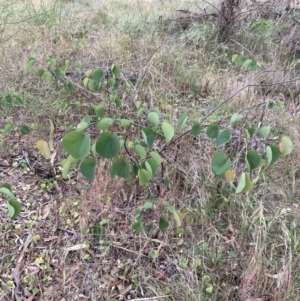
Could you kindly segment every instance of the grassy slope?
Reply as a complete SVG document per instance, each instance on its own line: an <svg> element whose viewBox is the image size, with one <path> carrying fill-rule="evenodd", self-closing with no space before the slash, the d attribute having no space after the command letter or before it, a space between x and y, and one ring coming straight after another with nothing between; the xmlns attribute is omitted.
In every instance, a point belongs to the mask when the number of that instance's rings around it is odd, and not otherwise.
<svg viewBox="0 0 300 301"><path fill-rule="evenodd" d="M52 88L40 82L35 74L26 72L28 57L34 57L40 67L48 54L60 59L82 60L85 71L95 65L106 67L115 62L125 69L141 71L147 76L140 88L133 91L129 102L139 100L177 118L180 112L187 111L191 117L204 116L221 101L249 83L286 81L297 76L297 68L279 71L291 60L283 44L275 43L272 35L282 24L268 25L250 32L250 23L236 30L232 39L227 45L219 45L216 40L216 30L212 22L195 24L183 32L176 21L164 21L182 16L175 9L187 9L197 12L202 3L195 5L193 1L76 1L71 2L49 1L29 2L8 1L1 4L1 31L0 74L1 92L14 88L22 97L25 108L1 108L0 125L9 119L17 126L3 141L0 155L10 164L19 161L19 167L2 169L3 180L11 183L25 207L17 221L8 220L5 207L1 207L1 269L1 300L12 300L14 284L11 269L16 266L24 241L33 234L32 241L25 255L19 276L24 295L36 294L36 300L122 300L144 298L148 300L300 300L299 247L299 168L299 122L287 109L284 113L277 109L266 113L265 122L271 124L273 137L288 134L294 141L295 151L271 168L262 168L254 189L247 195L234 195L228 185L217 181L211 173L210 160L215 146L203 136L203 140L184 139L178 148L169 153L171 188L157 196L157 207L145 216L149 226L143 234L135 234L131 227L135 208L144 203L152 192L151 187L142 191L139 187L120 181L111 182L105 164L99 168L96 181L89 186L80 176L64 181L30 174L24 161L17 158L24 149L35 155L35 144L38 139L49 139L50 118L55 125L54 146L58 153L57 160L63 157L60 140L70 121L77 122L90 105L98 104L101 99L93 98L92 104L78 93L67 95L54 92ZM267 96L253 88L245 89L223 107L221 113L239 111L263 101L268 97L274 101L285 101L293 109L291 93L298 88L293 83L272 88ZM165 211L161 205L163 199L188 212L183 235L177 233L175 225L162 232L157 229L158 216ZM276 72L252 73L231 63L232 54L243 53L262 63L263 70L277 70ZM99 242L94 241L89 230L101 220L107 220L105 238ZM248 112L249 121L260 119L260 111L255 107ZM27 125L33 129L29 135L21 136L17 127ZM49 164L37 154L41 170L49 170ZM159 251L159 257L152 260L148 253L154 249ZM69 107L64 109L61 103L67 103Z"/></svg>

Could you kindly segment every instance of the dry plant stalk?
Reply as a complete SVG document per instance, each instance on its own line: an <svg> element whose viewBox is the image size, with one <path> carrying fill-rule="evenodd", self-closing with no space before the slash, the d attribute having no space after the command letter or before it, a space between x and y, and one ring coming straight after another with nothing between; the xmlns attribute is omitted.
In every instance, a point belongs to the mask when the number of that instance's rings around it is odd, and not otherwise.
<svg viewBox="0 0 300 301"><path fill-rule="evenodd" d="M221 43L227 42L230 31L234 24L235 15L235 11L239 8L240 0L223 0L221 4L221 8L219 13L218 28L218 41Z"/></svg>

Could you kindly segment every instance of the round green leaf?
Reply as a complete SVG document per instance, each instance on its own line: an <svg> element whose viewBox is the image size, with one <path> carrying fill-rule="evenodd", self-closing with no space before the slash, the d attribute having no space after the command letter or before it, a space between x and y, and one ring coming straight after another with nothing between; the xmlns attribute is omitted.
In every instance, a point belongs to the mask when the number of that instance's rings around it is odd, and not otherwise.
<svg viewBox="0 0 300 301"><path fill-rule="evenodd" d="M147 170L150 174L152 179L154 178L157 170L158 165L157 164L156 160L152 158L145 161L145 166Z"/></svg>
<svg viewBox="0 0 300 301"><path fill-rule="evenodd" d="M150 154L153 159L155 160L157 165L160 165L162 162L162 157L156 152L151 152Z"/></svg>
<svg viewBox="0 0 300 301"><path fill-rule="evenodd" d="M112 72L115 78L118 79L120 77L121 73L120 67L116 65L113 65L112 70Z"/></svg>
<svg viewBox="0 0 300 301"><path fill-rule="evenodd" d="M278 159L279 158L281 153L280 152L279 148L277 146L273 145L270 145L266 147L267 157L269 165L271 165L275 163Z"/></svg>
<svg viewBox="0 0 300 301"><path fill-rule="evenodd" d="M251 138L253 135L255 131L256 130L252 127L248 127L246 130L246 132L247 138Z"/></svg>
<svg viewBox="0 0 300 301"><path fill-rule="evenodd" d="M32 72L33 66L35 63L35 59L31 57L30 57L27 64L27 68L30 72L31 70Z"/></svg>
<svg viewBox="0 0 300 301"><path fill-rule="evenodd" d="M180 130L183 128L187 121L188 117L187 118L187 114L186 112L182 114L179 118L177 126L177 129Z"/></svg>
<svg viewBox="0 0 300 301"><path fill-rule="evenodd" d="M225 130L223 131L219 134L217 138L216 143L217 148L222 146L226 144L228 142L229 142L232 136L232 132L229 130Z"/></svg>
<svg viewBox="0 0 300 301"><path fill-rule="evenodd" d="M103 132L100 136L96 143L96 152L101 156L104 158L108 159L112 159L113 158L119 153L120 149L120 143L118 137L114 134L112 134L108 132Z"/></svg>
<svg viewBox="0 0 300 301"><path fill-rule="evenodd" d="M169 222L162 216L160 216L159 223L159 229L161 230L165 229L169 227Z"/></svg>
<svg viewBox="0 0 300 301"><path fill-rule="evenodd" d="M211 294L213 291L213 285L210 283L209 283L206 288L206 290L205 288L206 293Z"/></svg>
<svg viewBox="0 0 300 301"><path fill-rule="evenodd" d="M50 83L52 79L52 74L51 73L47 71L48 72L44 72L41 78L47 82L48 83Z"/></svg>
<svg viewBox="0 0 300 301"><path fill-rule="evenodd" d="M59 78L63 75L62 70L60 68L56 68L54 72L56 77Z"/></svg>
<svg viewBox="0 0 300 301"><path fill-rule="evenodd" d="M93 80L99 84L102 79L104 76L104 71L100 69L98 69L94 71L92 77Z"/></svg>
<svg viewBox="0 0 300 301"><path fill-rule="evenodd" d="M137 233L141 233L143 230L142 223L140 222L135 222L132 226L132 227Z"/></svg>
<svg viewBox="0 0 300 301"><path fill-rule="evenodd" d="M146 158L146 154L147 154L145 149L142 145L138 144L136 144L135 147L136 152L137 152L142 159Z"/></svg>
<svg viewBox="0 0 300 301"><path fill-rule="evenodd" d="M199 122L195 123L194 123L192 127L192 133L194 136L198 136L201 132L202 128Z"/></svg>
<svg viewBox="0 0 300 301"><path fill-rule="evenodd" d="M89 90L94 91L92 92L96 92L99 88L100 85L99 82L96 81L92 79L88 81L88 86Z"/></svg>
<svg viewBox="0 0 300 301"><path fill-rule="evenodd" d="M243 115L236 113L234 113L231 118L230 123L231 124L232 124L239 121L243 118Z"/></svg>
<svg viewBox="0 0 300 301"><path fill-rule="evenodd" d="M264 126L266 127L261 127L258 131L258 136L261 138L266 138L269 134L271 129L270 126Z"/></svg>
<svg viewBox="0 0 300 301"><path fill-rule="evenodd" d="M207 129L206 133L209 138L214 139L218 137L219 132L219 128L218 124L214 123L210 125L209 125Z"/></svg>
<svg viewBox="0 0 300 301"><path fill-rule="evenodd" d="M95 109L94 108L96 116L99 118L103 118L105 111L102 105L97 106Z"/></svg>
<svg viewBox="0 0 300 301"><path fill-rule="evenodd" d="M72 83L70 82L69 81L66 85L67 91L70 92L74 91L74 87Z"/></svg>
<svg viewBox="0 0 300 301"><path fill-rule="evenodd" d="M21 211L21 206L20 202L19 202L14 198L12 198L8 200L8 213L10 218L13 219L17 218L17 217Z"/></svg>
<svg viewBox="0 0 300 301"><path fill-rule="evenodd" d="M10 122L5 122L3 129L2 135L5 136L6 136L13 126L14 125Z"/></svg>
<svg viewBox="0 0 300 301"><path fill-rule="evenodd" d="M147 144L149 149L151 149L152 148L155 136L155 135L154 131L150 128L143 128L142 131L142 135L144 140L145 140Z"/></svg>
<svg viewBox="0 0 300 301"><path fill-rule="evenodd" d="M121 119L120 123L122 127L126 127L130 126L132 121L127 119Z"/></svg>
<svg viewBox="0 0 300 301"><path fill-rule="evenodd" d="M275 103L271 101L271 102L268 103L268 109L273 109L275 105Z"/></svg>
<svg viewBox="0 0 300 301"><path fill-rule="evenodd" d="M151 176L149 172L145 169L139 169L138 173L139 183L140 185L144 185L148 183L151 178Z"/></svg>
<svg viewBox="0 0 300 301"><path fill-rule="evenodd" d="M26 135L30 133L31 131L31 129L27 126L25 125L21 127L21 133L22 135Z"/></svg>
<svg viewBox="0 0 300 301"><path fill-rule="evenodd" d="M89 134L83 134L83 132L75 131L74 131L67 133L64 137L62 143L63 148L74 158L76 159L80 159L84 158L89 154L91 145L91 139Z"/></svg>
<svg viewBox="0 0 300 301"><path fill-rule="evenodd" d="M81 173L89 180L94 180L96 167L96 160L93 158L87 158L81 163L80 167Z"/></svg>
<svg viewBox="0 0 300 301"><path fill-rule="evenodd" d="M150 249L149 256L153 259L154 259L158 257L159 256L159 252L156 250L152 249L151 251Z"/></svg>
<svg viewBox="0 0 300 301"><path fill-rule="evenodd" d="M174 136L175 132L173 127L169 122L165 121L162 124L162 130L166 140L166 142L170 142Z"/></svg>
<svg viewBox="0 0 300 301"><path fill-rule="evenodd" d="M41 69L38 70L38 75L41 79L42 77L45 72L45 70L41 68Z"/></svg>
<svg viewBox="0 0 300 301"><path fill-rule="evenodd" d="M113 126L114 120L111 118L102 118L97 124L97 128L100 130L104 130L108 129L112 124Z"/></svg>
<svg viewBox="0 0 300 301"><path fill-rule="evenodd" d="M247 173L242 173L242 174L239 181L238 185L236 189L236 193L243 193L247 192L251 189L253 185L253 181L250 178L249 174Z"/></svg>
<svg viewBox="0 0 300 301"><path fill-rule="evenodd" d="M116 175L123 178L128 178L130 172L130 168L129 164L123 159L121 158L117 160L115 160L110 169L110 172L111 178L114 178Z"/></svg>
<svg viewBox="0 0 300 301"><path fill-rule="evenodd" d="M147 119L148 121L154 125L158 125L159 123L159 115L155 112L150 112L149 114L148 112Z"/></svg>
<svg viewBox="0 0 300 301"><path fill-rule="evenodd" d="M231 160L227 158L225 154L221 152L218 152L214 154L212 158L212 170L214 174L218 177L223 178L225 178L225 172L231 168Z"/></svg>
<svg viewBox="0 0 300 301"><path fill-rule="evenodd" d="M293 144L291 140L288 136L284 136L281 138L281 142L285 145L284 146L283 152L282 152L284 156L288 155L292 152L293 146Z"/></svg>
<svg viewBox="0 0 300 301"><path fill-rule="evenodd" d="M246 154L246 160L248 168L250 171L254 169L259 166L260 162L260 158L257 152L253 150L248 150Z"/></svg>

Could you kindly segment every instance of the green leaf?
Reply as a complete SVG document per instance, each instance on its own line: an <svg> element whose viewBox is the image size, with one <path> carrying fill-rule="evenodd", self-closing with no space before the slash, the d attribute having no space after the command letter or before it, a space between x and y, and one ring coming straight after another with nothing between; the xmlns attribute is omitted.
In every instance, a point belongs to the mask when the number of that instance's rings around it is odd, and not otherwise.
<svg viewBox="0 0 300 301"><path fill-rule="evenodd" d="M181 226L182 222L182 217L180 213L181 212L175 211L174 210L173 215L174 217L178 228Z"/></svg>
<svg viewBox="0 0 300 301"><path fill-rule="evenodd" d="M13 193L12 194L11 186L9 184L5 183L6 184L2 184L0 187L0 192L4 194L8 197L14 199L15 197Z"/></svg>
<svg viewBox="0 0 300 301"><path fill-rule="evenodd" d="M150 123L154 125L158 125L159 123L159 115L155 112L150 112L149 114L148 112L147 119Z"/></svg>
<svg viewBox="0 0 300 301"><path fill-rule="evenodd" d="M212 160L212 170L214 174L218 177L223 178L225 178L225 172L231 168L231 160L227 158L225 154L221 152L217 152L213 155Z"/></svg>
<svg viewBox="0 0 300 301"><path fill-rule="evenodd" d="M115 178L113 177L118 176L124 178L128 178L128 177L130 173L130 168L129 164L123 159L121 158L115 161L114 161L110 169L110 174L111 178Z"/></svg>
<svg viewBox="0 0 300 301"><path fill-rule="evenodd" d="M271 129L270 126L264 126L266 127L261 127L258 131L258 136L261 138L266 138L269 134Z"/></svg>
<svg viewBox="0 0 300 301"><path fill-rule="evenodd" d="M8 213L10 218L13 219L17 218L17 217L21 211L22 208L20 202L19 202L14 198L12 198L8 200Z"/></svg>
<svg viewBox="0 0 300 301"><path fill-rule="evenodd" d="M116 108L119 108L120 107L122 103L121 104L121 99L119 97L115 97L115 100L114 101L116 105Z"/></svg>
<svg viewBox="0 0 300 301"><path fill-rule="evenodd" d="M161 230L165 229L169 227L169 222L162 216L160 216L159 223L159 229Z"/></svg>
<svg viewBox="0 0 300 301"><path fill-rule="evenodd" d="M148 201L144 203L143 208L146 209L152 209L154 205L154 203L149 201Z"/></svg>
<svg viewBox="0 0 300 301"><path fill-rule="evenodd" d="M118 79L120 77L121 73L120 67L116 65L113 65L112 68L112 72L115 78Z"/></svg>
<svg viewBox="0 0 300 301"><path fill-rule="evenodd" d="M269 165L271 165L275 163L278 159L279 158L281 153L280 152L279 148L277 146L273 145L270 145L266 147L267 157Z"/></svg>
<svg viewBox="0 0 300 301"><path fill-rule="evenodd" d="M145 127L145 128L142 129L142 134L143 138L146 142L148 146L149 149L153 149L152 148L154 141L155 135L154 131L150 128Z"/></svg>
<svg viewBox="0 0 300 301"><path fill-rule="evenodd" d="M218 136L216 142L216 147L218 148L224 145L231 140L232 134L233 133L229 130L225 130L221 132Z"/></svg>
<svg viewBox="0 0 300 301"><path fill-rule="evenodd" d="M246 130L247 139L248 138L252 138L254 133L255 133L255 129L252 127L248 127Z"/></svg>
<svg viewBox="0 0 300 301"><path fill-rule="evenodd" d="M114 120L111 118L104 118L100 120L97 124L97 128L100 130L104 130L108 129L112 124L113 126Z"/></svg>
<svg viewBox="0 0 300 301"><path fill-rule="evenodd" d="M81 163L80 167L81 173L89 180L94 180L96 167L96 160L93 158L87 158Z"/></svg>
<svg viewBox="0 0 300 301"><path fill-rule="evenodd" d="M169 122L165 121L162 124L162 130L165 137L167 143L171 141L174 136L175 132L173 127Z"/></svg>
<svg viewBox="0 0 300 301"><path fill-rule="evenodd" d="M13 126L14 125L10 122L5 122L2 134L3 134L4 138L6 136Z"/></svg>
<svg viewBox="0 0 300 301"><path fill-rule="evenodd" d="M283 142L284 148L282 154L285 156L290 154L291 153L293 148L293 144L291 140L288 136L283 136L281 139L282 144Z"/></svg>
<svg viewBox="0 0 300 301"><path fill-rule="evenodd" d="M192 133L194 136L198 136L201 132L202 128L199 122L195 123L194 123L192 127Z"/></svg>
<svg viewBox="0 0 300 301"><path fill-rule="evenodd" d="M151 178L151 176L149 172L145 169L139 169L138 173L139 183L140 185L144 185L148 183Z"/></svg>
<svg viewBox="0 0 300 301"><path fill-rule="evenodd" d="M90 117L89 115L85 115L85 116L77 126L76 131L85 131L88 127L90 124Z"/></svg>
<svg viewBox="0 0 300 301"><path fill-rule="evenodd" d="M135 147L136 152L137 152L142 159L146 158L146 154L147 154L145 149L142 145L138 144L136 144Z"/></svg>
<svg viewBox="0 0 300 301"><path fill-rule="evenodd" d="M31 131L31 130L28 126L24 125L21 127L21 133L22 135L26 135L30 133Z"/></svg>
<svg viewBox="0 0 300 301"><path fill-rule="evenodd" d="M70 92L74 91L74 87L72 83L70 82L69 81L66 85L67 91Z"/></svg>
<svg viewBox="0 0 300 301"><path fill-rule="evenodd" d="M92 79L88 81L88 87L90 91L95 92L98 90L100 85L99 82L96 81Z"/></svg>
<svg viewBox="0 0 300 301"><path fill-rule="evenodd" d="M271 102L268 103L268 109L273 109L275 107L275 103L271 101Z"/></svg>
<svg viewBox="0 0 300 301"><path fill-rule="evenodd" d="M188 117L187 118L187 114L186 112L182 114L179 118L177 126L177 129L180 130L183 128L187 121Z"/></svg>
<svg viewBox="0 0 300 301"><path fill-rule="evenodd" d="M96 152L101 156L104 158L108 159L112 159L113 158L119 153L120 149L120 144L119 139L116 134L112 134L108 132L103 132L96 143Z"/></svg>
<svg viewBox="0 0 300 301"><path fill-rule="evenodd" d="M103 78L104 76L104 71L100 69L98 69L94 71L92 76L92 80L94 80L98 85Z"/></svg>
<svg viewBox="0 0 300 301"><path fill-rule="evenodd" d="M120 123L122 127L127 127L131 125L132 121L127 119L121 119Z"/></svg>
<svg viewBox="0 0 300 301"><path fill-rule="evenodd" d="M152 158L145 161L145 166L147 170L151 176L152 180L154 178L157 170L158 165L157 164L156 160Z"/></svg>
<svg viewBox="0 0 300 301"><path fill-rule="evenodd" d="M103 118L105 111L102 105L98 105L94 110L95 110L95 113L98 118Z"/></svg>
<svg viewBox="0 0 300 301"><path fill-rule="evenodd" d="M219 132L219 128L218 124L214 123L210 125L209 125L206 132L207 136L211 139L214 139L218 137Z"/></svg>
<svg viewBox="0 0 300 301"><path fill-rule="evenodd" d="M152 249L151 251L150 249L149 256L153 259L154 259L158 257L159 256L159 252L156 250Z"/></svg>
<svg viewBox="0 0 300 301"><path fill-rule="evenodd" d="M236 113L234 113L231 118L230 123L230 124L234 124L234 123L239 121L242 120L243 116L243 115Z"/></svg>
<svg viewBox="0 0 300 301"><path fill-rule="evenodd" d="M44 72L41 78L47 82L48 83L50 83L52 79L52 74L49 72Z"/></svg>
<svg viewBox="0 0 300 301"><path fill-rule="evenodd" d="M11 193L12 191L11 185L7 183L4 183L0 185L0 188L3 187L7 188Z"/></svg>
<svg viewBox="0 0 300 301"><path fill-rule="evenodd" d="M89 134L84 134L83 132L75 131L71 131L64 136L62 143L63 148L74 158L77 159L82 159L86 157L89 154L91 146L91 139Z"/></svg>
<svg viewBox="0 0 300 301"><path fill-rule="evenodd" d="M56 68L54 72L56 77L59 78L63 76L63 74L60 68Z"/></svg>
<svg viewBox="0 0 300 301"><path fill-rule="evenodd" d="M143 230L142 223L140 222L135 222L132 226L132 227L137 233L141 233Z"/></svg>
<svg viewBox="0 0 300 301"><path fill-rule="evenodd" d="M248 168L251 171L259 166L260 162L260 158L257 152L253 150L248 150L246 154L246 160Z"/></svg>
<svg viewBox="0 0 300 301"><path fill-rule="evenodd" d="M206 288L205 290L207 294L208 292L210 295L213 291L213 285L210 283L209 283Z"/></svg>
<svg viewBox="0 0 300 301"><path fill-rule="evenodd" d="M60 164L61 164L62 168L62 175L63 179L67 179L69 174L69 170L71 166L72 162L71 161L67 159L63 159Z"/></svg>
<svg viewBox="0 0 300 301"><path fill-rule="evenodd" d="M153 159L155 160L157 165L160 165L162 162L162 157L156 152L151 152L150 154Z"/></svg>
<svg viewBox="0 0 300 301"><path fill-rule="evenodd" d="M94 239L98 239L98 240L102 238L105 234L105 227L103 225L99 225L99 226L94 228L93 231L93 235Z"/></svg>
<svg viewBox="0 0 300 301"><path fill-rule="evenodd" d="M236 189L236 193L245 193L249 191L252 187L253 186L253 182L250 178L249 174L244 172L242 174L237 187Z"/></svg>
<svg viewBox="0 0 300 301"><path fill-rule="evenodd" d="M45 72L45 70L41 68L41 69L38 70L38 75L40 78L40 80Z"/></svg>
<svg viewBox="0 0 300 301"><path fill-rule="evenodd" d="M33 66L35 63L35 59L32 57L30 57L28 61L27 66L28 71L32 71L33 67Z"/></svg>

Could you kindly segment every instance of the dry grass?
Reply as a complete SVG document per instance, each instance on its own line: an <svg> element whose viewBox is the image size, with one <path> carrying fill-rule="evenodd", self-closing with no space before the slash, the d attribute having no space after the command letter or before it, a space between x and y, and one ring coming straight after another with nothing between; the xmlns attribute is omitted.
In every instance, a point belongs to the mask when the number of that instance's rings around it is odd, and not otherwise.
<svg viewBox="0 0 300 301"><path fill-rule="evenodd" d="M252 13L243 19L243 28L233 28L232 39L223 45L218 43L215 18L202 23L182 24L184 13L175 10L184 9L198 13L204 12L200 7L215 13L213 7L201 1L146 1L56 1L9 1L0 3L1 11L0 94L14 89L22 96L23 106L11 108L0 105L0 127L10 120L15 126L1 141L0 160L1 181L10 183L24 207L17 221L7 219L6 204L0 205L0 288L0 300L92 300L230 300L251 301L272 300L277 301L298 300L300 291L300 233L298 225L300 214L299 198L300 186L300 123L296 117L299 98L299 82L291 81L299 76L299 68L290 66L295 54L287 53L289 30L283 18L270 22L259 19ZM219 113L223 116L239 111L247 112L248 122L254 124L262 118L271 125L273 138L287 134L294 142L294 152L269 168L265 166L253 176L259 176L252 191L246 195L236 195L229 184L216 179L211 171L211 157L216 147L204 134L195 139L184 137L165 155L171 185L165 188L161 177L146 187L140 187L135 179L110 181L109 162L100 162L94 183L89 183L76 173L67 181L61 180L59 173L55 176L49 164L35 149L37 139L49 139L51 119L55 126L54 147L57 152L57 164L65 156L60 143L70 121L76 124L90 107L103 102L103 94L87 99L77 90L69 95L41 82L36 74L26 71L28 57L35 57L37 68L44 66L47 55L52 55L60 61L66 58L71 60L73 70L76 59L83 61L84 71L96 66L104 68L114 63L125 69L137 71L143 75L143 81L124 98L124 110L131 113L134 101L146 102L150 109L157 107L164 114L171 114L175 125L181 113L187 111L190 117L202 118L224 99L241 90L235 97L221 107ZM167 214L163 201L166 201L184 214L182 230L177 229L175 221L164 232L158 229L159 216ZM260 62L263 70L253 73L230 62L234 53L244 54ZM139 234L131 230L136 210L152 197L156 197L154 209L143 211L144 231ZM287 110L282 111L277 108L263 113L258 104L265 101L284 102ZM37 172L33 174L22 157L22 149L28 152ZM32 128L30 135L22 136L19 129L23 124ZM235 163L240 162L240 156L229 148L228 152ZM282 43L276 42L278 29L283 31L285 37ZM158 251L158 257L152 259L150 255L153 250ZM245 89L240 89L250 84L256 85ZM236 173L241 172L237 163ZM81 84L74 78L74 84Z"/></svg>

